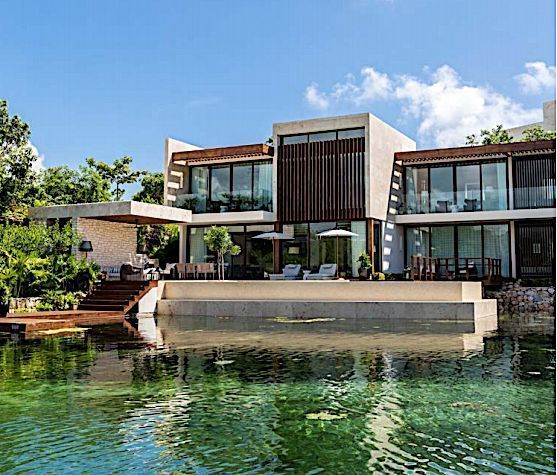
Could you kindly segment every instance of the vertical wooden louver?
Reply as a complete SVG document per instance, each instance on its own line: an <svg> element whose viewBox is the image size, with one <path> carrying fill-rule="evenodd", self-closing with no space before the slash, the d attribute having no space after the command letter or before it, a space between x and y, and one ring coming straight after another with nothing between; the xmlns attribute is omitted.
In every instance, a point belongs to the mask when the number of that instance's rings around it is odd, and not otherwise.
<svg viewBox="0 0 557 475"><path fill-rule="evenodd" d="M553 277L555 274L555 221L543 221L531 220L533 221L517 222L515 226L516 234L516 244L518 267L518 277Z"/></svg>
<svg viewBox="0 0 557 475"><path fill-rule="evenodd" d="M284 145L279 146L277 163L278 205L277 211L279 221L289 223L363 219L365 215L365 137Z"/></svg>
<svg viewBox="0 0 557 475"><path fill-rule="evenodd" d="M513 158L514 205L515 209L549 208L555 207L555 187L556 183L555 178L555 154L548 154L546 155L518 157Z"/></svg>

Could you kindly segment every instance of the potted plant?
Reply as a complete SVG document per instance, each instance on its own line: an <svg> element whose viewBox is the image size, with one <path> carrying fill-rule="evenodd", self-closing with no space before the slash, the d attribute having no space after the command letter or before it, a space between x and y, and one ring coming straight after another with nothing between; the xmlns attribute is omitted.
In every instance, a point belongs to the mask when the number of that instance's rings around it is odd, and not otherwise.
<svg viewBox="0 0 557 475"><path fill-rule="evenodd" d="M369 280L369 271L372 267L370 255L364 252L356 259L359 264L359 280Z"/></svg>

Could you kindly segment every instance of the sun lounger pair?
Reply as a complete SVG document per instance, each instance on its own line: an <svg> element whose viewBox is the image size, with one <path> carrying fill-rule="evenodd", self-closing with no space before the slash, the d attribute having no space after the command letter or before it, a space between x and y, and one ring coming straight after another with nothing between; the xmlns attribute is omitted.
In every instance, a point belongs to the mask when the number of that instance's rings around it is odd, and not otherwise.
<svg viewBox="0 0 557 475"><path fill-rule="evenodd" d="M297 264L287 264L283 269L282 274L269 274L270 280L298 280L302 277L299 276L301 268L301 265ZM336 274L336 264L324 264L320 266L318 273L313 274L309 274L303 277L307 280L331 280L335 278Z"/></svg>

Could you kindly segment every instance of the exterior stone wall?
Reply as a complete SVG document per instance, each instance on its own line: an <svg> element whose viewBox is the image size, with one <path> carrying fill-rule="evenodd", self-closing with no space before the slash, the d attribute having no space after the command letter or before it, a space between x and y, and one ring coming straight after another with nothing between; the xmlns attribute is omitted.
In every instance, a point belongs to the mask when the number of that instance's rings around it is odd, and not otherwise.
<svg viewBox="0 0 557 475"><path fill-rule="evenodd" d="M72 224L77 230L81 239L91 241L93 248L93 252L88 253L88 260L92 260L96 262L101 266L119 266L125 262L131 262L135 265L141 265L142 261L142 256L137 254L137 231L135 226L131 224L122 223L86 218L74 218ZM77 254L83 254L78 251L78 245L72 251Z"/></svg>
<svg viewBox="0 0 557 475"><path fill-rule="evenodd" d="M555 311L555 287L527 287L521 286L520 281L504 284L500 290L494 291L485 291L486 298L490 298L497 299L499 312L510 313L549 313L553 314Z"/></svg>
<svg viewBox="0 0 557 475"><path fill-rule="evenodd" d="M12 312L16 311L23 312L29 312L35 310L38 303L42 301L42 297L27 297L25 298L14 298L10 299L9 306L9 310Z"/></svg>

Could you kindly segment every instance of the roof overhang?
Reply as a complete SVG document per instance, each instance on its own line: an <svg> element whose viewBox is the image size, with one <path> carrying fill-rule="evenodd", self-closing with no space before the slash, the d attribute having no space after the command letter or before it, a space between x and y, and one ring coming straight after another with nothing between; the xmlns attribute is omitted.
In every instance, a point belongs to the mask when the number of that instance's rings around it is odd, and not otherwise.
<svg viewBox="0 0 557 475"><path fill-rule="evenodd" d="M30 209L30 216L35 219L46 219L85 218L138 225L155 224L179 224L192 223L192 212L184 209L134 201L120 201L118 202L103 202L79 204L47 206Z"/></svg>
<svg viewBox="0 0 557 475"><path fill-rule="evenodd" d="M273 147L266 144L252 144L248 145L244 145L227 147L204 149L176 152L172 154L172 162L178 162L189 165L198 165L226 161L236 161L262 159L269 159L273 158L274 151Z"/></svg>
<svg viewBox="0 0 557 475"><path fill-rule="evenodd" d="M274 223L275 220L273 212L259 210L255 211L244 211L234 212L212 213L202 213L193 215L193 220L191 224L196 225L227 225L259 223Z"/></svg>
<svg viewBox="0 0 557 475"><path fill-rule="evenodd" d="M545 140L525 142L519 142L504 144L499 144L439 149L411 151L407 152L399 152L395 153L395 161L402 162L403 166L415 163L423 163L444 161L446 162L462 160L483 160L501 158L513 156L536 154L555 153L556 141L554 140Z"/></svg>

